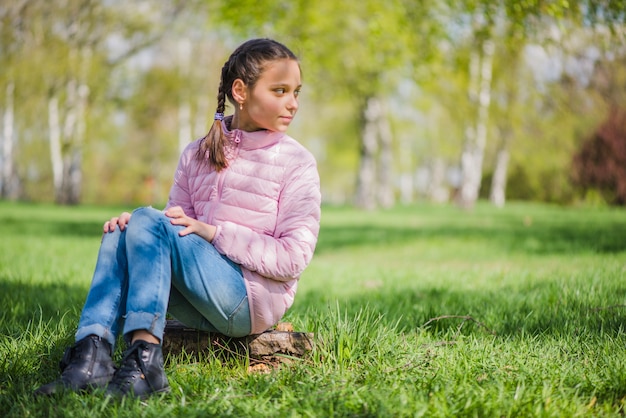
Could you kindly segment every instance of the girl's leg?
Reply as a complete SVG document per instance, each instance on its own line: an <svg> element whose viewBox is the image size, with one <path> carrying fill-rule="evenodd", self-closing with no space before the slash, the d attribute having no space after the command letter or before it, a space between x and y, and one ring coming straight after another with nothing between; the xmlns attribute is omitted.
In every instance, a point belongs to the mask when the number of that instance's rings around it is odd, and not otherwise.
<svg viewBox="0 0 626 418"><path fill-rule="evenodd" d="M125 248L125 233L117 229L112 233L107 233L103 235L97 263L89 293L81 315L75 344L65 350L61 364L61 376L56 380L40 387L35 391L35 395L50 395L66 389L80 391L107 386L114 374L115 370L112 358L112 352L118 331L121 311L125 304L127 281L127 268Z"/></svg>
<svg viewBox="0 0 626 418"><path fill-rule="evenodd" d="M127 287L123 309L124 315L123 334L130 347L124 352L121 365L107 387L107 394L118 397L132 394L142 398L154 393L169 391L169 383L163 367L163 355L161 345L165 323L165 318L171 283L172 242L179 238L178 232L181 228L173 226L167 217L161 212L152 208L141 208L134 211L125 231L125 251L127 263ZM137 333L144 334L150 338L132 338Z"/></svg>
<svg viewBox="0 0 626 418"><path fill-rule="evenodd" d="M103 235L96 266L91 285L81 316L75 338L79 341L90 335L98 335L114 347L122 316L125 309L128 284L128 266L126 254L126 231L121 231L117 227L114 232Z"/></svg>
<svg viewBox="0 0 626 418"><path fill-rule="evenodd" d="M148 207L136 209L133 213L126 230L126 251L128 262L128 295L126 299L123 333L126 340L130 343L133 331L146 330L161 342L165 325L165 318L171 283L171 267L172 249L171 242L178 238L178 227L171 224L169 219L161 211Z"/></svg>
<svg viewBox="0 0 626 418"><path fill-rule="evenodd" d="M250 316L245 284L240 267L217 252L213 246L198 235L192 234L182 237L177 234L184 227L171 224L171 220L160 211L150 208L141 208L134 211L126 233L126 250L128 262L128 295L126 301L124 333L127 339L136 330L146 330L162 341L168 302L172 298L169 309L173 315L183 321L199 314L202 319L192 325L233 336L244 336L250 332Z"/></svg>
<svg viewBox="0 0 626 418"><path fill-rule="evenodd" d="M173 259L173 281L170 295L169 312L176 318L188 326L205 331L216 332L229 336L238 337L248 335L251 330L251 323L249 305L246 288L241 269L238 265L219 253L212 245L196 235L192 235L190 241L204 257L181 257Z"/></svg>
<svg viewBox="0 0 626 418"><path fill-rule="evenodd" d="M165 323L165 316L172 288L176 295L182 295L188 302L174 305L174 312L189 313L190 305L205 318L207 324L225 333L236 336L249 334L250 328L250 317L246 290L240 268L218 253L213 246L195 234L182 237L177 234L184 227L172 225L171 220L161 212L150 208L142 208L134 212L127 228L125 244L128 263L128 289L125 312L124 335L129 342L136 332L145 330L162 342ZM164 392L170 389L163 368L163 357L160 345L137 339L126 352L121 365L107 389L108 393L115 396L124 396L131 393L137 396L144 397L156 392Z"/></svg>

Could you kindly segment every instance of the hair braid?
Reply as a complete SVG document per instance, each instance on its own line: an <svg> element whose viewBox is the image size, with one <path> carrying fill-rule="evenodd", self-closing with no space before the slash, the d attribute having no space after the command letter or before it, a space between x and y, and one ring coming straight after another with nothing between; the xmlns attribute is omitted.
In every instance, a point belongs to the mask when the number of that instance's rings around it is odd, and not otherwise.
<svg viewBox="0 0 626 418"><path fill-rule="evenodd" d="M290 59L298 61L296 56L285 45L270 39L263 38L250 40L240 45L230 56L221 69L221 76L218 91L216 113L223 114L225 110L227 98L233 104L232 87L235 80L240 79L248 88L252 89L262 74L268 62L280 59ZM225 136L221 119L216 118L207 134L202 140L197 154L197 158L204 161L208 159L208 163L213 166L215 170L220 171L228 166L228 161L225 154Z"/></svg>
<svg viewBox="0 0 626 418"><path fill-rule="evenodd" d="M208 157L209 162L218 172L227 167L227 162L224 149L224 134L221 120L215 119L207 135L203 139L198 152L198 158L203 160ZM217 100L218 104L216 109L216 113L224 113L226 104L226 94L224 90L224 80L227 73L230 61L229 59L224 65L221 72L221 78L218 90Z"/></svg>

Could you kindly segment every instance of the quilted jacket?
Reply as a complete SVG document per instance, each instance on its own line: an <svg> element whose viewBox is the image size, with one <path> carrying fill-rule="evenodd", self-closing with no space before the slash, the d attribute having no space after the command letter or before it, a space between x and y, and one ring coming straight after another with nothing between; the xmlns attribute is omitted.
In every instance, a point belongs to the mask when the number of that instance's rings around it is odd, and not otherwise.
<svg viewBox="0 0 626 418"><path fill-rule="evenodd" d="M314 156L299 143L284 133L268 131L247 132L235 129L231 131L227 128L228 117L222 124L226 137L226 153L229 163L228 167L218 172L196 156L200 140L190 143L181 155L166 208L180 205L188 216L217 227L212 243L218 251L241 266L249 298L253 334L263 332L278 322L293 303L299 278L313 256L319 231L321 197L318 173Z"/></svg>

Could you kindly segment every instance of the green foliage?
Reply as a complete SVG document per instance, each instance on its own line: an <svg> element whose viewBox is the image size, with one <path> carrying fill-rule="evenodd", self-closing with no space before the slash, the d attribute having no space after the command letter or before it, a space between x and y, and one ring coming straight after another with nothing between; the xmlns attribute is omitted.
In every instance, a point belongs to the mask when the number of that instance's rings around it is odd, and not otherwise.
<svg viewBox="0 0 626 418"><path fill-rule="evenodd" d="M31 390L57 376L57 363L65 346L71 342L96 258L102 222L121 208L31 206L0 202L0 306L0 415L9 417L34 416L273 416L529 416L620 416L626 391L624 306L626 245L621 227L626 221L626 212L607 208L589 210L543 205L513 203L499 210L480 203L470 214L448 206L407 206L385 211L361 212L345 207L324 207L317 255L301 279L295 304L285 317L299 330L315 332L315 349L310 356L267 374L248 374L246 359L225 359L210 352L196 360L183 355L169 357L166 366L173 390L170 396L116 403L94 395L67 394L50 399L34 399Z"/></svg>
<svg viewBox="0 0 626 418"><path fill-rule="evenodd" d="M608 118L596 131L593 135L583 143L580 150L574 157L573 169L576 182L583 190L596 189L603 194L607 202L624 206L626 205L626 111L619 109L613 109Z"/></svg>
<svg viewBox="0 0 626 418"><path fill-rule="evenodd" d="M436 160L457 166L466 126L471 122L474 106L467 98L470 47L479 37L489 35L497 42L484 174L489 177L503 127L512 131L510 197L569 202L573 195L568 179L570 156L603 117L607 101L621 102L622 87L583 86L577 79L550 81L530 77L524 52L528 44L544 46L547 56L580 57L592 49L616 60L612 69L606 59L595 63L616 75L623 66L624 2L614 0L592 1L531 0L502 2L487 0L447 0L428 2L411 0L359 1L179 1L133 2L78 0L55 2L36 0L10 3L0 9L0 114L4 110L6 85L15 83L15 168L24 200L53 201L53 194L48 132L48 97L57 93L64 119L68 80L81 77L89 88L83 161L84 203L160 203L166 196L178 155L177 138L181 130L179 106L186 103L192 110L194 129L189 141L204 134L212 113L222 62L243 38L269 35L287 43L301 57L304 74L303 106L291 133L319 156L324 188L333 201L350 201L358 164L363 106L368 97L376 94L388 104L395 143L394 175L410 175ZM191 41L191 65L184 70L178 44L182 40ZM481 29L471 27L471 16L481 16ZM507 97L513 86L521 92L515 101ZM554 179L550 188L542 189L545 179ZM613 35L602 35L606 24ZM527 183L515 184L515 178L527 179ZM126 60L138 52L141 59Z"/></svg>

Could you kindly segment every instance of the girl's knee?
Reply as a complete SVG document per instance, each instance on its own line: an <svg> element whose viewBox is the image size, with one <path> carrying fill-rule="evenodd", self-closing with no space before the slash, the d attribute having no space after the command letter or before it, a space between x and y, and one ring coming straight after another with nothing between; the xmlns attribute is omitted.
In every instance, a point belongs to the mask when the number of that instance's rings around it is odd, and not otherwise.
<svg viewBox="0 0 626 418"><path fill-rule="evenodd" d="M163 222L164 214L160 211L151 207L143 207L134 210L131 217L126 230L126 239L131 241L137 237L142 237L146 232L155 230L156 228L160 228Z"/></svg>
<svg viewBox="0 0 626 418"><path fill-rule="evenodd" d="M135 226L136 225L146 224L149 225L163 218L164 216L163 212L162 212L149 206L147 207L142 207L135 209L132 213L131 218L129 222L129 226L131 225Z"/></svg>

